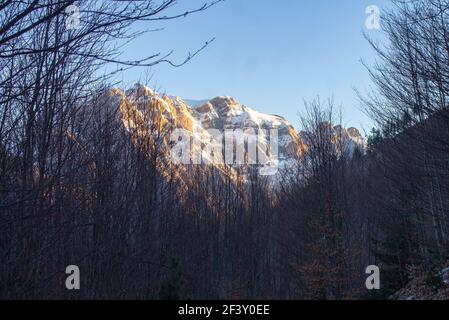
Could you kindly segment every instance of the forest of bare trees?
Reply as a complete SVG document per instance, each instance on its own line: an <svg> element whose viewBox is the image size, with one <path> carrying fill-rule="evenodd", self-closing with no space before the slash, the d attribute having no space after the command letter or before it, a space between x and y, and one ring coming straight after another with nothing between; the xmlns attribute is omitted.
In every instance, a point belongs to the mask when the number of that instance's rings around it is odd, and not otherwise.
<svg viewBox="0 0 449 320"><path fill-rule="evenodd" d="M176 1L23 1L5 0L0 3L0 260L0 299L54 298L73 299L361 299L387 298L408 283L410 266L421 266L430 275L449 258L449 0L394 1L393 9L382 17L382 28L388 40L382 45L368 38L378 57L376 64L367 68L374 84L372 93L359 94L363 107L376 123L365 148L348 153L340 113L334 102L317 99L306 104L301 116L303 150L293 166L281 172L281 179L275 184L252 167L242 180L237 177L241 173L225 165L176 165L167 160L167 132L153 102L143 99L139 115L127 110L127 119L137 125L134 132L123 130L122 113L112 92L114 75L133 67L168 63L175 67L187 62L207 47L207 43L181 61L171 61L171 53L155 53L135 61L123 61L120 57L122 46L139 36L131 27L135 22L170 20L192 14L207 14L207 9L220 1L214 1L187 12L176 12ZM382 290L374 292L365 289L365 268L373 263L382 269ZM69 291L64 285L67 265L77 265L81 271L81 289ZM79 28L71 29L66 23L66 8L74 4L78 5L83 18ZM103 71L110 65L116 66L115 71Z"/></svg>

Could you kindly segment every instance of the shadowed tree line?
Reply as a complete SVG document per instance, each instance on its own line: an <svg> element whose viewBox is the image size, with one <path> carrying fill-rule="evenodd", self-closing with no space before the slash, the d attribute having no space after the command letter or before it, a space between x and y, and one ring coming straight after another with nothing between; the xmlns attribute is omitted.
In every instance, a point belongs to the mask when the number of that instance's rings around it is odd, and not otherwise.
<svg viewBox="0 0 449 320"><path fill-rule="evenodd" d="M170 54L154 54L136 61L120 61L120 45L139 36L130 30L135 22L169 20L208 9L214 2L188 12L176 13L175 1L5 1L0 4L0 258L0 298L98 298L177 299L181 298L320 299L385 298L408 282L407 266L420 265L428 272L448 258L449 244L449 126L447 106L449 61L449 2L441 0L396 1L392 10L382 16L382 28L387 37L386 45L378 45L369 39L378 56L377 64L368 68L375 87L372 93L360 95L364 108L377 122L366 147L349 151L348 138L341 129L342 119L332 101L315 100L307 104L301 116L301 155L273 181L260 175L255 165L244 172L225 166L196 165L182 166L168 162L168 132L152 101L143 100L140 115L129 113L127 121L147 124L134 131L124 131L120 103L111 91L115 74L131 67L168 63L176 66L187 62L209 44L179 62L170 61ZM365 267L377 263L381 268L381 292L373 293L365 289ZM72 264L79 266L81 273L81 290L68 291L65 287L65 267ZM67 30L65 9L72 4L80 5L81 28ZM105 75L102 70L111 63L118 66L116 71Z"/></svg>

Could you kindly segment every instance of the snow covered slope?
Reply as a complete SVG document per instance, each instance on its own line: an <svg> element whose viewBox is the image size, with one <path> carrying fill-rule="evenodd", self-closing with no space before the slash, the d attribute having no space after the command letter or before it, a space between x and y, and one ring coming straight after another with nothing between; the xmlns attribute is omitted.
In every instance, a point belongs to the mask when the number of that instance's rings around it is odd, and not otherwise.
<svg viewBox="0 0 449 320"><path fill-rule="evenodd" d="M269 154L269 163L279 168L289 168L296 158L301 157L307 147L302 141L303 132L298 133L286 119L280 116L261 113L240 103L230 96L222 96L207 100L185 100L176 96L162 95L142 85L136 85L124 93L119 90L114 91L120 98L121 104L122 122L128 131L135 131L137 127L148 126L148 120L144 114L146 110L151 110L161 119L161 123L171 130L178 128L184 129L203 142L199 148L204 149L204 141L211 143L216 143L210 134L210 129L215 129L223 133L227 130L245 130L268 133L273 129L277 129L277 141L278 149L276 155ZM341 133L348 139L348 152L352 153L356 147L365 144L357 129L353 128L346 129L336 125L333 130ZM203 152L203 158L206 162L215 160ZM216 150L220 150L220 146L212 146Z"/></svg>

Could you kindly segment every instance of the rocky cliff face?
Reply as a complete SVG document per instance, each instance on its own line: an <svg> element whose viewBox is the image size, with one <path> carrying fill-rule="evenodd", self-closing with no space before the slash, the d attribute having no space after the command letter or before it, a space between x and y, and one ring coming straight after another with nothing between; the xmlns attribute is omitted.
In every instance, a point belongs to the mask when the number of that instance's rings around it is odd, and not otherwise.
<svg viewBox="0 0 449 320"><path fill-rule="evenodd" d="M298 133L286 119L280 116L264 114L240 103L230 96L223 96L201 101L185 100L176 96L162 95L145 86L137 85L125 92L115 89L114 94L118 99L120 107L121 120L127 131L133 132L135 136L144 137L157 129L152 127L152 123L171 131L175 129L183 129L202 143L191 148L190 152L199 151L203 155L202 162L217 162L217 158L211 159L210 149L215 151L224 150L223 146L214 145L206 151L206 144L216 144L220 142L212 136L211 131L216 130L222 133L230 131L254 132L259 135L263 134L262 143L257 147L266 150L266 166L281 168L287 168L307 150L303 137L308 133L302 132ZM332 131L340 134L347 142L348 152L353 152L355 148L363 147L364 142L357 128L344 128L340 126L335 126ZM276 142L276 150L270 150L271 142ZM268 135L273 129L277 130L275 136ZM224 162L228 163L223 155L219 164ZM230 161L236 165L235 159Z"/></svg>

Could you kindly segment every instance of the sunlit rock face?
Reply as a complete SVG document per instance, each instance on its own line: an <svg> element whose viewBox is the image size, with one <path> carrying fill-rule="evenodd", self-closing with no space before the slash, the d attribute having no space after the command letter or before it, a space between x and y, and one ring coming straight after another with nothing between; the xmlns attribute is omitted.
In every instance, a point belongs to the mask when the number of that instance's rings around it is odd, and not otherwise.
<svg viewBox="0 0 449 320"><path fill-rule="evenodd" d="M178 128L188 131L192 136L201 138L202 143L198 148L204 147L204 141L208 141L210 129L216 129L223 133L227 130L238 130L258 132L263 132L268 135L271 129L276 129L278 150L277 155L269 155L271 163L275 163L280 168L287 169L307 151L307 141L305 132L298 133L286 119L280 116L261 113L240 103L230 96L221 96L208 100L185 100L179 97L160 94L142 85L136 85L127 91L114 90L114 94L119 97L122 121L126 130L134 132L149 131L140 128L147 128L153 119L158 120L158 124L169 131ZM345 152L352 154L356 148L363 148L364 140L356 128L345 128L324 123L322 127L329 127L330 134L341 138L345 143Z"/></svg>

